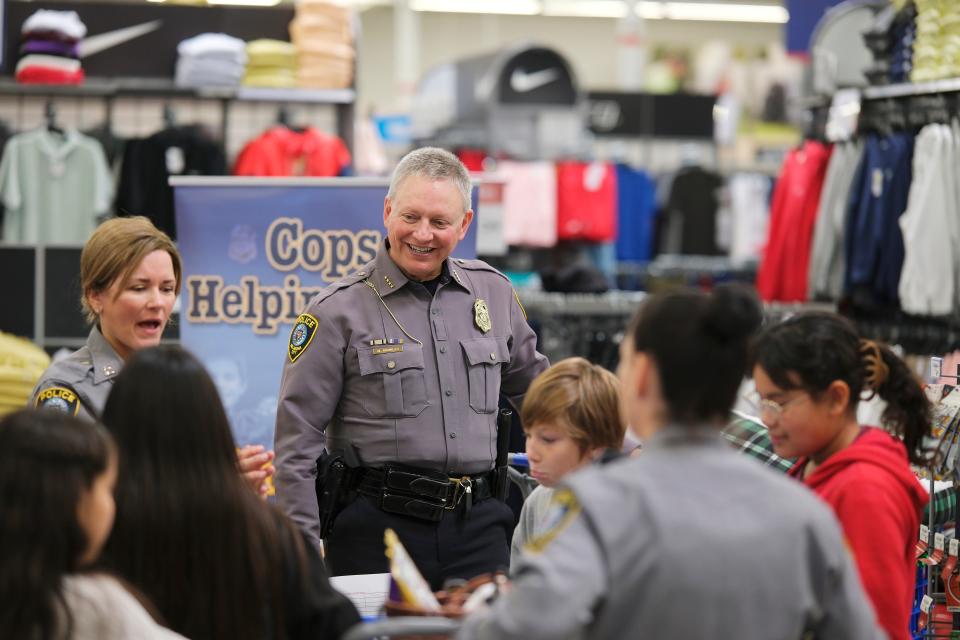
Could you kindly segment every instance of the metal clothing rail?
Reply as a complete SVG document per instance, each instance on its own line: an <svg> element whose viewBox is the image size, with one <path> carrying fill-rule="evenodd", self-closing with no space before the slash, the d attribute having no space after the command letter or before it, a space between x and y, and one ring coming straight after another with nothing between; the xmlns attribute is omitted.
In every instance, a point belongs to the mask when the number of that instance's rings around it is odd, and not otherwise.
<svg viewBox="0 0 960 640"><path fill-rule="evenodd" d="M920 83L906 83L864 88L862 98L866 100L886 99L952 92L960 92L960 77Z"/></svg>

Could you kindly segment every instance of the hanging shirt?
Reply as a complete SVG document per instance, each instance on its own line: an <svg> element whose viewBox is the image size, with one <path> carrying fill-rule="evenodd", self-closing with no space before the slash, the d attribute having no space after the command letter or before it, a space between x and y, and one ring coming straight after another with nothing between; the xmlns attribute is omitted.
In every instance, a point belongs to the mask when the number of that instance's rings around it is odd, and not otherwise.
<svg viewBox="0 0 960 640"><path fill-rule="evenodd" d="M771 210L770 232L757 278L758 293L764 301L802 302L807 300L807 291L810 251L815 220L827 166L832 148L817 141L807 140L801 148L790 151L785 161L782 173L775 188Z"/></svg>
<svg viewBox="0 0 960 640"><path fill-rule="evenodd" d="M351 161L350 152L340 137L329 135L311 127L300 133L284 126L275 126L247 144L238 156L234 168L234 174L240 176L297 176L330 177L343 175L348 171Z"/></svg>
<svg viewBox="0 0 960 640"><path fill-rule="evenodd" d="M173 192L168 182L170 176L181 175L223 175L227 173L225 154L220 142L214 140L202 126L169 127L143 140L132 140L127 143L121 168L116 206L118 215L144 215L151 219L156 226L175 239L176 235Z"/></svg>
<svg viewBox="0 0 960 640"><path fill-rule="evenodd" d="M717 229L718 193L723 186L723 180L719 175L699 167L684 168L676 174L670 186L669 196L661 226L660 248L662 253L678 253L686 255L716 255L720 253L717 243Z"/></svg>
<svg viewBox="0 0 960 640"><path fill-rule="evenodd" d="M13 136L6 146L0 166L0 196L6 209L3 227L3 239L7 242L84 244L96 226L98 217L108 212L113 193L113 185L103 150L95 140L74 130L67 130L62 137L43 128Z"/></svg>
<svg viewBox="0 0 960 640"><path fill-rule="evenodd" d="M846 259L844 292L857 307L899 307L898 288L904 252L901 232L898 221L907 206L907 199L912 178L912 163L914 140L912 134L897 133L886 137L871 135L866 140L863 158L851 189L844 244Z"/></svg>
<svg viewBox="0 0 960 640"><path fill-rule="evenodd" d="M769 206L772 182L768 176L757 174L737 174L730 179L729 186L731 218L730 245L729 251L731 259L737 262L760 259L766 239L769 222Z"/></svg>
<svg viewBox="0 0 960 640"><path fill-rule="evenodd" d="M497 176L505 181L503 195L503 226L504 240L509 245L547 248L555 246L557 242L557 173L553 164L548 162L522 162L500 161L497 166Z"/></svg>
<svg viewBox="0 0 960 640"><path fill-rule="evenodd" d="M913 178L908 197L907 209L899 220L904 242L904 258L899 287L901 307L905 312L921 315L946 315L953 312L958 290L958 266L960 259L960 206L956 173L958 158L957 136L951 126L934 124L923 128L917 137L913 162Z"/></svg>
<svg viewBox="0 0 960 640"><path fill-rule="evenodd" d="M817 213L809 268L808 281L809 294L812 299L838 300L842 294L845 265L843 242L848 200L863 152L863 143L859 140L837 145L830 159Z"/></svg>
<svg viewBox="0 0 960 640"><path fill-rule="evenodd" d="M618 164L616 168L618 201L617 216L618 231L616 241L616 259L622 261L648 262L652 258L654 246L654 228L656 213L656 184L652 177L644 171L634 169L628 165Z"/></svg>
<svg viewBox="0 0 960 640"><path fill-rule="evenodd" d="M617 196L616 173L612 165L600 163L562 162L557 164L557 215L558 239L563 240L584 240L594 242L613 242L616 237L616 202Z"/></svg>

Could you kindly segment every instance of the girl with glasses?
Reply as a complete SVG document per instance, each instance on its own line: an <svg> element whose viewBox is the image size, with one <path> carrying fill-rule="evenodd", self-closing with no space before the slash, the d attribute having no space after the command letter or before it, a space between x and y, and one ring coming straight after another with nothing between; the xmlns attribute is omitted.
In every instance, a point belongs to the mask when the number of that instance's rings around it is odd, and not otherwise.
<svg viewBox="0 0 960 640"><path fill-rule="evenodd" d="M840 316L826 313L801 314L764 330L755 341L753 375L760 397L761 418L768 428L775 452L782 457L799 459L789 473L815 491L834 509L856 560L861 578L883 627L893 640L909 639L909 618L915 583L914 543L919 530L921 510L929 498L910 469L910 463L926 464L921 443L930 430L931 408L919 382L903 361L886 346L860 338L852 324ZM882 428L863 426L856 420L859 400L876 394L886 402Z"/></svg>

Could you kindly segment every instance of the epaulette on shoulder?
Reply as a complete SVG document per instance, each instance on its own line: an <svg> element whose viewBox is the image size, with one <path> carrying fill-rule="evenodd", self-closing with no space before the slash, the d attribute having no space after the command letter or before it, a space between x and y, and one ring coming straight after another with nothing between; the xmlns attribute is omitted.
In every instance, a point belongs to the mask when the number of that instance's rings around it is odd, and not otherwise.
<svg viewBox="0 0 960 640"><path fill-rule="evenodd" d="M325 300L337 292L347 288L364 280L369 273L364 267L328 285L313 297L308 306L313 307L320 304Z"/></svg>
<svg viewBox="0 0 960 640"><path fill-rule="evenodd" d="M452 261L458 266L469 271L484 271L497 274L506 280L509 281L508 277L503 273L482 260L476 259L471 260L467 259L456 258Z"/></svg>

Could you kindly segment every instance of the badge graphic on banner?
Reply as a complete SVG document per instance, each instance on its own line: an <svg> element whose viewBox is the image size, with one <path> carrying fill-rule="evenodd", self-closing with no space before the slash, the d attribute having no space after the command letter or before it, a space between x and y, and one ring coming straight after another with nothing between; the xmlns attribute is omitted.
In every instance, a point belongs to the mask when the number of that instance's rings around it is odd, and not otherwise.
<svg viewBox="0 0 960 640"><path fill-rule="evenodd" d="M488 332L492 327L492 325L487 304L484 300L477 298L474 304L475 324L484 333Z"/></svg>
<svg viewBox="0 0 960 640"><path fill-rule="evenodd" d="M309 314L301 314L297 319L295 324L292 330L288 348L288 352L291 362L295 362L298 357L303 353L312 340L318 326L318 322L316 318Z"/></svg>
<svg viewBox="0 0 960 640"><path fill-rule="evenodd" d="M62 387L51 387L38 392L35 401L35 407L39 409L54 409L75 417L78 413L80 404L78 396L72 390Z"/></svg>

